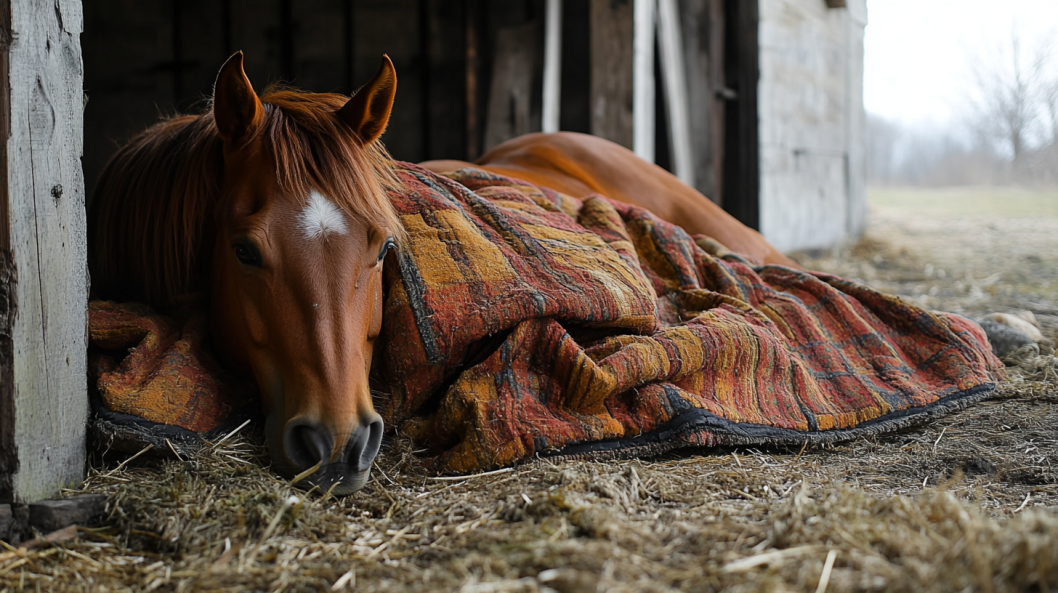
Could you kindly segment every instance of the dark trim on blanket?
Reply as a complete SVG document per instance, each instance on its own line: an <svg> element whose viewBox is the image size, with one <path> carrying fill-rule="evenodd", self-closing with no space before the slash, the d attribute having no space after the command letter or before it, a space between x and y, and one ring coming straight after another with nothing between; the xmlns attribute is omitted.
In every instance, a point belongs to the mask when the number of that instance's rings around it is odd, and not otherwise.
<svg viewBox="0 0 1058 593"><path fill-rule="evenodd" d="M106 407L97 390L90 389L91 414L88 425L88 441L90 446L102 451L112 451L130 454L138 453L147 445L151 445L155 453L167 457L191 455L233 431L247 420L258 420L257 425L263 424L260 407L257 402L245 405L231 413L220 426L203 435L179 426L158 423L136 416L112 411Z"/></svg>
<svg viewBox="0 0 1058 593"><path fill-rule="evenodd" d="M660 428L634 437L574 444L551 452L540 452L541 457L551 459L616 459L653 456L676 449L702 446L688 440L691 435L704 433L712 435L717 441L710 446L785 445L815 445L852 440L856 438L890 432L920 424L965 408L972 404L994 395L996 387L995 383L986 383L942 398L932 404L898 411L864 422L853 428L805 432L756 424L732 422L702 409L691 409L679 414Z"/></svg>

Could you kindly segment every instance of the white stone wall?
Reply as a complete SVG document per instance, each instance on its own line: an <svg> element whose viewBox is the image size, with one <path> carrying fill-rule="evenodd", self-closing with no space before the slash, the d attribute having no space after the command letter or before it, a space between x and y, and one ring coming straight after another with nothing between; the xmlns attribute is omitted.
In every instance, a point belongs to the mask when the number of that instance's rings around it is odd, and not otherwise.
<svg viewBox="0 0 1058 593"><path fill-rule="evenodd" d="M780 251L826 248L862 232L865 223L864 158L865 115L862 101L863 33L867 18L865 0L847 0L848 8L829 9L824 0L759 0L760 79L759 84L760 200L760 230Z"/></svg>

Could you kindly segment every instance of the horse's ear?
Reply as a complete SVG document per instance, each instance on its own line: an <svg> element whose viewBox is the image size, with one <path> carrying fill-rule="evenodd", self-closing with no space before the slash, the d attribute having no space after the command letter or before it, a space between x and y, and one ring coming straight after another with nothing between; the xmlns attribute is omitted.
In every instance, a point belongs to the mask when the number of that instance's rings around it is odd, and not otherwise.
<svg viewBox="0 0 1058 593"><path fill-rule="evenodd" d="M396 73L392 62L387 55L383 55L380 68L371 81L358 90L354 96L339 110L338 115L355 130L365 145L379 138L386 129L392 108L396 90Z"/></svg>
<svg viewBox="0 0 1058 593"><path fill-rule="evenodd" d="M236 142L259 124L264 110L243 69L243 51L238 51L227 60L219 72L215 85L213 101L214 117L219 134L225 142Z"/></svg>

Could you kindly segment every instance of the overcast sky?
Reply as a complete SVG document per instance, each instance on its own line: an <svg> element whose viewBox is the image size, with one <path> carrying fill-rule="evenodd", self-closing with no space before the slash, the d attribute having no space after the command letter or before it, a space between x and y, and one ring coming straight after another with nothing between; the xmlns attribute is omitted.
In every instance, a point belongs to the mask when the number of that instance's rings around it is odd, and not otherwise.
<svg viewBox="0 0 1058 593"><path fill-rule="evenodd" d="M865 36L865 105L868 112L911 125L945 126L958 123L967 111L966 93L972 82L972 56L977 55L983 60L994 60L1002 48L1009 47L1012 32L1029 44L1037 44L1049 37L1055 37L1054 48L1058 51L1058 0L868 0L868 23Z"/></svg>

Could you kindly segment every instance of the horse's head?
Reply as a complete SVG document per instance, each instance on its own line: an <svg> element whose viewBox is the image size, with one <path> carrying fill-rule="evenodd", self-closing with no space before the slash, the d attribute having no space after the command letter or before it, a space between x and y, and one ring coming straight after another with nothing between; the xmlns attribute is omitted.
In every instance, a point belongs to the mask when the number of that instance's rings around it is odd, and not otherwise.
<svg viewBox="0 0 1058 593"><path fill-rule="evenodd" d="M386 56L377 75L348 102L333 104L337 95L312 95L278 90L259 99L244 73L241 51L222 67L215 86L213 114L223 145L224 176L215 218L216 238L213 250L211 315L215 342L229 363L253 374L261 392L266 421L267 444L276 469L290 477L319 466L304 482L344 495L364 486L382 438L383 421L374 410L368 381L373 345L382 321L382 267L385 254L401 231L385 194L385 152L376 144L389 119L396 83L393 65Z"/></svg>

